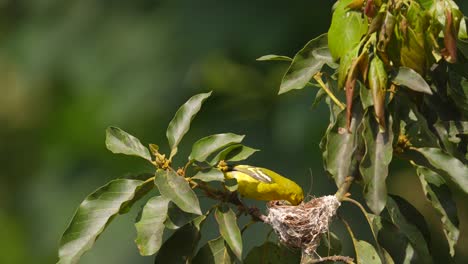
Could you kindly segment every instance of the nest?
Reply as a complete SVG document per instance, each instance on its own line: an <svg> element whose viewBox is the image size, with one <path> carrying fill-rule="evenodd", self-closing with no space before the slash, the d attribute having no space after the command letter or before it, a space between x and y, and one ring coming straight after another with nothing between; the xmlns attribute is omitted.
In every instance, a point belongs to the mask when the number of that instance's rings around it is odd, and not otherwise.
<svg viewBox="0 0 468 264"><path fill-rule="evenodd" d="M268 203L268 212L267 221L273 228L278 235L282 243L287 246L292 248L301 249L305 254L312 255L320 243L320 235L327 232L333 216L335 215L340 203L334 195L330 195L313 199L307 203L303 203L297 206L283 205L276 201Z"/></svg>

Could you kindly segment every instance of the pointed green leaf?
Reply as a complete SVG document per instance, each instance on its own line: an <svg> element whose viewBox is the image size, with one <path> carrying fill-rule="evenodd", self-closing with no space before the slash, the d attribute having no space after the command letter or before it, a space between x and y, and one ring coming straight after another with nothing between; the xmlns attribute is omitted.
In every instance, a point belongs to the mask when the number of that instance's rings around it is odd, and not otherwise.
<svg viewBox="0 0 468 264"><path fill-rule="evenodd" d="M333 13L332 20L328 33L328 45L331 53L334 59L338 60L354 48L359 42L362 36L367 33L368 24L361 12L352 11L347 6L354 0L342 0L338 2Z"/></svg>
<svg viewBox="0 0 468 264"><path fill-rule="evenodd" d="M191 178L193 179L197 179L206 182L215 181L219 181L223 182L224 180L224 174L219 169L213 168L206 171L198 171L196 175Z"/></svg>
<svg viewBox="0 0 468 264"><path fill-rule="evenodd" d="M440 149L436 148L414 148L414 150L422 154L427 160L430 164L441 172L441 176L445 177L457 186L468 195L468 168L466 164L450 155Z"/></svg>
<svg viewBox="0 0 468 264"><path fill-rule="evenodd" d="M294 263L300 263L301 256L299 251L294 251L278 244L276 244L270 241L268 241L262 245L252 248L245 259L243 263L246 264L271 264Z"/></svg>
<svg viewBox="0 0 468 264"><path fill-rule="evenodd" d="M135 224L137 232L137 237L135 241L137 245L141 255L146 256L152 255L158 252L162 244L164 227L165 227L164 223L167 217L168 205L170 201L168 198L161 196L157 196L152 198L147 202L143 208L142 212L141 217Z"/></svg>
<svg viewBox="0 0 468 264"><path fill-rule="evenodd" d="M121 209L131 202L135 197L136 192L145 184L142 180L118 179L110 182L89 195L80 205L68 227L64 233L61 240L59 250L59 264L77 263L82 254L91 248L98 237L104 230L110 222L117 214L121 213Z"/></svg>
<svg viewBox="0 0 468 264"><path fill-rule="evenodd" d="M421 92L432 95L432 92L429 85L420 74L413 70L413 69L405 67L400 67L398 70L397 74L392 80L392 82L396 84L401 86L405 86L410 89L419 92Z"/></svg>
<svg viewBox="0 0 468 264"><path fill-rule="evenodd" d="M242 258L242 237L239 228L237 224L237 219L235 213L229 208L221 208L217 207L215 213L215 218L218 223L220 233L238 259L241 260Z"/></svg>
<svg viewBox="0 0 468 264"><path fill-rule="evenodd" d="M224 239L221 236L217 238L209 241L199 250L192 263L195 264L231 264L231 258L229 254L228 249L226 248Z"/></svg>
<svg viewBox="0 0 468 264"><path fill-rule="evenodd" d="M356 256L356 260L357 264L381 264L382 262L375 248L369 243L365 241L357 239L354 235L351 228L345 220L344 223L352 239Z"/></svg>
<svg viewBox="0 0 468 264"><path fill-rule="evenodd" d="M314 75L320 71L323 66L327 61L320 56L316 55L319 50L324 49L328 49L327 44L327 36L328 35L324 34L310 41L295 55L293 60L289 68L283 77L280 88L279 95L290 91L294 89L300 89L304 88Z"/></svg>
<svg viewBox="0 0 468 264"><path fill-rule="evenodd" d="M455 246L459 237L459 228L453 223L458 221L457 215L452 208L456 208L455 202L453 201L451 193L442 177L433 171L421 166L417 166L417 171L422 187L427 199L432 205L440 217L442 222L443 230L450 248L450 255L453 257L455 253Z"/></svg>
<svg viewBox="0 0 468 264"><path fill-rule="evenodd" d="M227 161L232 161L232 162L245 160L259 150L248 147L241 144L237 144L230 146L219 152L213 159L210 163L214 167L218 162L222 160Z"/></svg>
<svg viewBox="0 0 468 264"><path fill-rule="evenodd" d="M292 60L292 58L286 56L278 55L270 54L272 55L265 55L260 57L255 60L260 61L284 61L291 62Z"/></svg>
<svg viewBox="0 0 468 264"><path fill-rule="evenodd" d="M201 106L206 99L211 95L211 92L196 95L192 97L183 105L179 108L174 117L169 124L166 134L168 139L171 150L171 158L175 155L177 151L177 147L183 137L188 131L190 127L190 123L201 108Z"/></svg>
<svg viewBox="0 0 468 264"><path fill-rule="evenodd" d="M372 97L371 91L364 85L362 85L359 81L360 96L361 102L363 109L366 109L374 104Z"/></svg>
<svg viewBox="0 0 468 264"><path fill-rule="evenodd" d="M412 223L417 221L415 219L407 218L402 212L402 207L399 206L392 197L389 196L387 200L386 210L383 216L384 218L395 226L396 226L398 231L402 233L408 240L412 247L415 251L418 257L421 261L421 263L432 263L432 259L428 248L427 243L425 238L419 229ZM422 215L417 216L426 224ZM419 212L416 209L412 208L412 212L413 211ZM410 205L406 201L406 206ZM398 197L400 200L404 201L403 199Z"/></svg>
<svg viewBox="0 0 468 264"><path fill-rule="evenodd" d="M201 215L201 211L199 201L196 195L184 177L180 176L175 172L171 168L166 171L162 170L157 170L155 177L155 183L158 188L160 192L163 196L169 198L173 202L181 209L186 212Z"/></svg>
<svg viewBox="0 0 468 264"><path fill-rule="evenodd" d="M358 150L358 136L359 138L358 128L362 119L362 109L358 106L353 107L353 114L350 127L351 133L346 132L346 110L339 113L336 121L327 134L326 140L323 140L325 149L322 148L325 168L332 176L337 186L341 186L343 183L346 177L356 174L357 166L356 153Z"/></svg>
<svg viewBox="0 0 468 264"><path fill-rule="evenodd" d="M388 167L392 159L393 147L392 148L393 136L392 129L387 129L384 133L379 132L379 128L377 123L373 118L366 114L364 125L363 136L366 150L359 167L364 183L364 196L369 207L378 216L385 206L387 197L386 178L388 175ZM389 123L389 128L391 128L391 117Z"/></svg>
<svg viewBox="0 0 468 264"><path fill-rule="evenodd" d="M363 240L359 240L353 239L353 241L356 253L356 260L358 264L374 264L372 263L378 264L382 263L376 250L371 244Z"/></svg>
<svg viewBox="0 0 468 264"><path fill-rule="evenodd" d="M122 130L116 127L108 127L106 131L106 146L111 152L116 153L120 153L128 155L138 156L150 161L151 161L151 157L148 149L142 145L138 139Z"/></svg>
<svg viewBox="0 0 468 264"><path fill-rule="evenodd" d="M245 136L243 135L238 135L231 133L226 133L224 134L218 134L209 136L201 139L194 143L191 154L189 156L189 160L196 160L201 162L206 160L209 156L217 151L230 145L240 143Z"/></svg>
<svg viewBox="0 0 468 264"><path fill-rule="evenodd" d="M172 202L169 203L169 204L166 221L164 223L166 228L176 230L192 221L196 218L198 217L198 215L185 212L179 208Z"/></svg>
<svg viewBox="0 0 468 264"><path fill-rule="evenodd" d="M193 258L194 254L201 236L199 222L198 224L190 223L180 228L165 242L159 251L155 259L155 264L167 263L176 264L182 264L191 263L191 259ZM203 221L205 216L201 216Z"/></svg>

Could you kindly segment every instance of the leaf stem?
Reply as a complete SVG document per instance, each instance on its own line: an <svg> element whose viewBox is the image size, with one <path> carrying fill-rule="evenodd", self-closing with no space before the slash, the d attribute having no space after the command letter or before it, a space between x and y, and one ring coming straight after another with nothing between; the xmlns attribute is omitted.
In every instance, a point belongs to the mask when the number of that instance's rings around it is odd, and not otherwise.
<svg viewBox="0 0 468 264"><path fill-rule="evenodd" d="M343 111L346 107L343 103L339 101L331 91L326 85L321 78L322 74L323 73L319 72L318 73L314 75L314 78L321 87L328 95L333 101L336 105L338 105Z"/></svg>

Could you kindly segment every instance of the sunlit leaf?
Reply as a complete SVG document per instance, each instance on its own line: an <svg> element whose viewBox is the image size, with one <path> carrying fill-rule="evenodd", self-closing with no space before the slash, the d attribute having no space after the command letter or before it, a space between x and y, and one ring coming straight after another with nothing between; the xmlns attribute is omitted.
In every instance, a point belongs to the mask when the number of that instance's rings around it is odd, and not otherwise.
<svg viewBox="0 0 468 264"><path fill-rule="evenodd" d="M177 230L163 245L159 251L155 259L155 264L169 263L174 264L183 264L190 263L193 258L196 248L201 236L200 231L200 221L204 221L206 217L204 216L199 216L199 220L196 224L195 222L187 224Z"/></svg>
<svg viewBox="0 0 468 264"><path fill-rule="evenodd" d="M135 224L137 232L137 237L135 241L137 245L141 255L145 256L152 255L158 252L162 244L163 235L164 227L165 227L164 223L167 217L168 205L170 201L168 198L161 196L157 196L152 198L147 202L143 208L141 216L139 220Z"/></svg>
<svg viewBox="0 0 468 264"><path fill-rule="evenodd" d="M163 196L169 198L173 202L181 209L186 212L201 215L201 211L199 201L196 195L184 177L180 176L175 172L171 168L166 171L162 170L157 170L155 177L155 183L158 188L160 192Z"/></svg>
<svg viewBox="0 0 468 264"><path fill-rule="evenodd" d="M122 208L132 201L135 197L136 192L144 185L144 181L125 179L118 179L110 182L89 195L80 205L68 227L62 237L59 250L59 263L64 264L73 263L77 263L82 254L91 248L98 237L104 230L113 218L115 216L120 213Z"/></svg>
<svg viewBox="0 0 468 264"><path fill-rule="evenodd" d="M294 251L278 244L268 241L262 245L252 248L247 255L243 263L248 264L271 264L294 263L300 263L301 256L299 251Z"/></svg>
<svg viewBox="0 0 468 264"><path fill-rule="evenodd" d="M177 147L183 137L188 131L190 127L190 123L201 108L201 106L206 99L211 95L211 92L196 95L192 97L183 105L179 108L174 117L169 124L167 130L166 135L168 139L171 150L171 157L174 156L177 150Z"/></svg>
<svg viewBox="0 0 468 264"><path fill-rule="evenodd" d="M364 183L364 196L369 207L378 216L385 206L387 196L386 179L388 175L388 167L392 159L393 147L392 148L393 137L393 133L391 129L387 129L384 133L379 132L378 125L375 120L368 115L364 119L364 126L363 135L365 146L365 153L359 167ZM390 119L390 123L389 127L391 127L391 117Z"/></svg>
<svg viewBox="0 0 468 264"><path fill-rule="evenodd" d="M245 146L241 144L236 144L231 146L230 146L221 151L214 157L210 163L210 164L214 166L215 165L220 161L222 160L227 161L232 161L232 162L245 160L259 150Z"/></svg>
<svg viewBox="0 0 468 264"><path fill-rule="evenodd" d="M225 133L223 134L218 134L209 136L201 139L194 143L191 154L189 156L189 160L205 161L209 156L217 151L230 145L240 143L245 136L243 135L238 135L231 133Z"/></svg>
<svg viewBox="0 0 468 264"><path fill-rule="evenodd" d="M424 9L426 9L426 10L431 8L434 2L434 0L419 0L419 2Z"/></svg>
<svg viewBox="0 0 468 264"><path fill-rule="evenodd" d="M175 230L187 224L195 219L198 215L190 213L188 213L182 210L178 207L172 202L170 202L168 208L166 222L165 220L164 224L166 228Z"/></svg>
<svg viewBox="0 0 468 264"><path fill-rule="evenodd" d="M206 182L215 181L219 181L223 182L224 180L224 174L219 169L213 168L206 171L200 171L191 178L193 179L197 179Z"/></svg>
<svg viewBox="0 0 468 264"><path fill-rule="evenodd" d="M228 250L225 245L225 240L221 237L217 238L209 241L199 250L192 263L197 264L231 264L231 258L229 254Z"/></svg>
<svg viewBox="0 0 468 264"><path fill-rule="evenodd" d="M417 173L427 199L432 205L440 217L442 222L443 230L448 242L451 256L454 256L455 252L455 246L459 237L459 230L457 226L458 222L457 212L452 209L457 207L454 202L450 191L442 177L433 171L421 166L417 166Z"/></svg>
<svg viewBox="0 0 468 264"><path fill-rule="evenodd" d="M387 73L384 65L382 60L376 55L371 61L369 68L368 76L368 80L373 100L374 108L375 115L379 125L379 130L382 132L386 130L385 111L385 102L387 86Z"/></svg>
<svg viewBox="0 0 468 264"><path fill-rule="evenodd" d="M304 48L299 51L295 56L289 68L285 74L282 80L280 88L279 95L290 91L294 89L303 89L316 73L320 71L323 65L327 62L324 58L314 55L319 49L328 49L327 45L327 36L328 35L324 34L312 40L306 44Z"/></svg>
<svg viewBox="0 0 468 264"><path fill-rule="evenodd" d="M414 148L414 150L422 154L432 166L441 171L440 175L446 178L459 187L459 189L468 194L468 168L466 164L450 155L440 149L436 148Z"/></svg>
<svg viewBox="0 0 468 264"><path fill-rule="evenodd" d="M353 11L346 7L354 0L340 0L338 3L333 13L331 25L328 32L328 44L331 54L335 60L342 58L347 53L353 49L359 42L362 36L367 32L368 24L361 12Z"/></svg>
<svg viewBox="0 0 468 264"><path fill-rule="evenodd" d="M429 85L428 84L420 74L410 68L404 67L400 67L397 74L392 81L394 84L405 86L412 90L429 94L432 94L432 92Z"/></svg>
<svg viewBox="0 0 468 264"><path fill-rule="evenodd" d="M338 87L339 89L343 89L345 84L346 79L349 71L354 59L358 57L359 48L357 45L355 48L343 55L343 57L341 58L338 70Z"/></svg>
<svg viewBox="0 0 468 264"><path fill-rule="evenodd" d="M260 57L255 60L260 61L284 61L291 62L292 60L292 58L286 56L278 55L270 54L272 55L265 55Z"/></svg>
<svg viewBox="0 0 468 264"><path fill-rule="evenodd" d="M322 144L323 158L326 170L331 174L337 186L341 186L347 176L354 175L357 170L356 152L358 147L358 136L359 138L358 128L362 119L362 110L360 105L353 108L353 114L350 127L351 133L346 132L346 110L339 113L336 121L328 132L325 140L326 144Z"/></svg>
<svg viewBox="0 0 468 264"><path fill-rule="evenodd" d="M137 138L116 127L108 127L106 131L106 146L111 152L116 153L120 153L128 155L138 156L150 161L151 161L151 157L148 149L144 146L141 143Z"/></svg>
<svg viewBox="0 0 468 264"><path fill-rule="evenodd" d="M229 208L220 208L218 207L215 212L215 218L219 226L220 233L238 259L241 260L242 258L242 237L239 228L237 224L237 218L234 212Z"/></svg>

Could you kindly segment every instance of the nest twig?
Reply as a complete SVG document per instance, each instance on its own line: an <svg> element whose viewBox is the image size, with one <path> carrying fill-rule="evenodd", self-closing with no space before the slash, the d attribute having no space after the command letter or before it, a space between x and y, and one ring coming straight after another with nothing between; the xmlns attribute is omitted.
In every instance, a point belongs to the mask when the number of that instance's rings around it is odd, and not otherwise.
<svg viewBox="0 0 468 264"><path fill-rule="evenodd" d="M295 206L283 205L276 201L268 203L268 215L265 222L271 225L279 237L281 242L285 245L292 248L301 249L305 254L312 255L320 243L320 234L326 233L333 216L335 215L340 203L334 194L313 199L311 201Z"/></svg>

